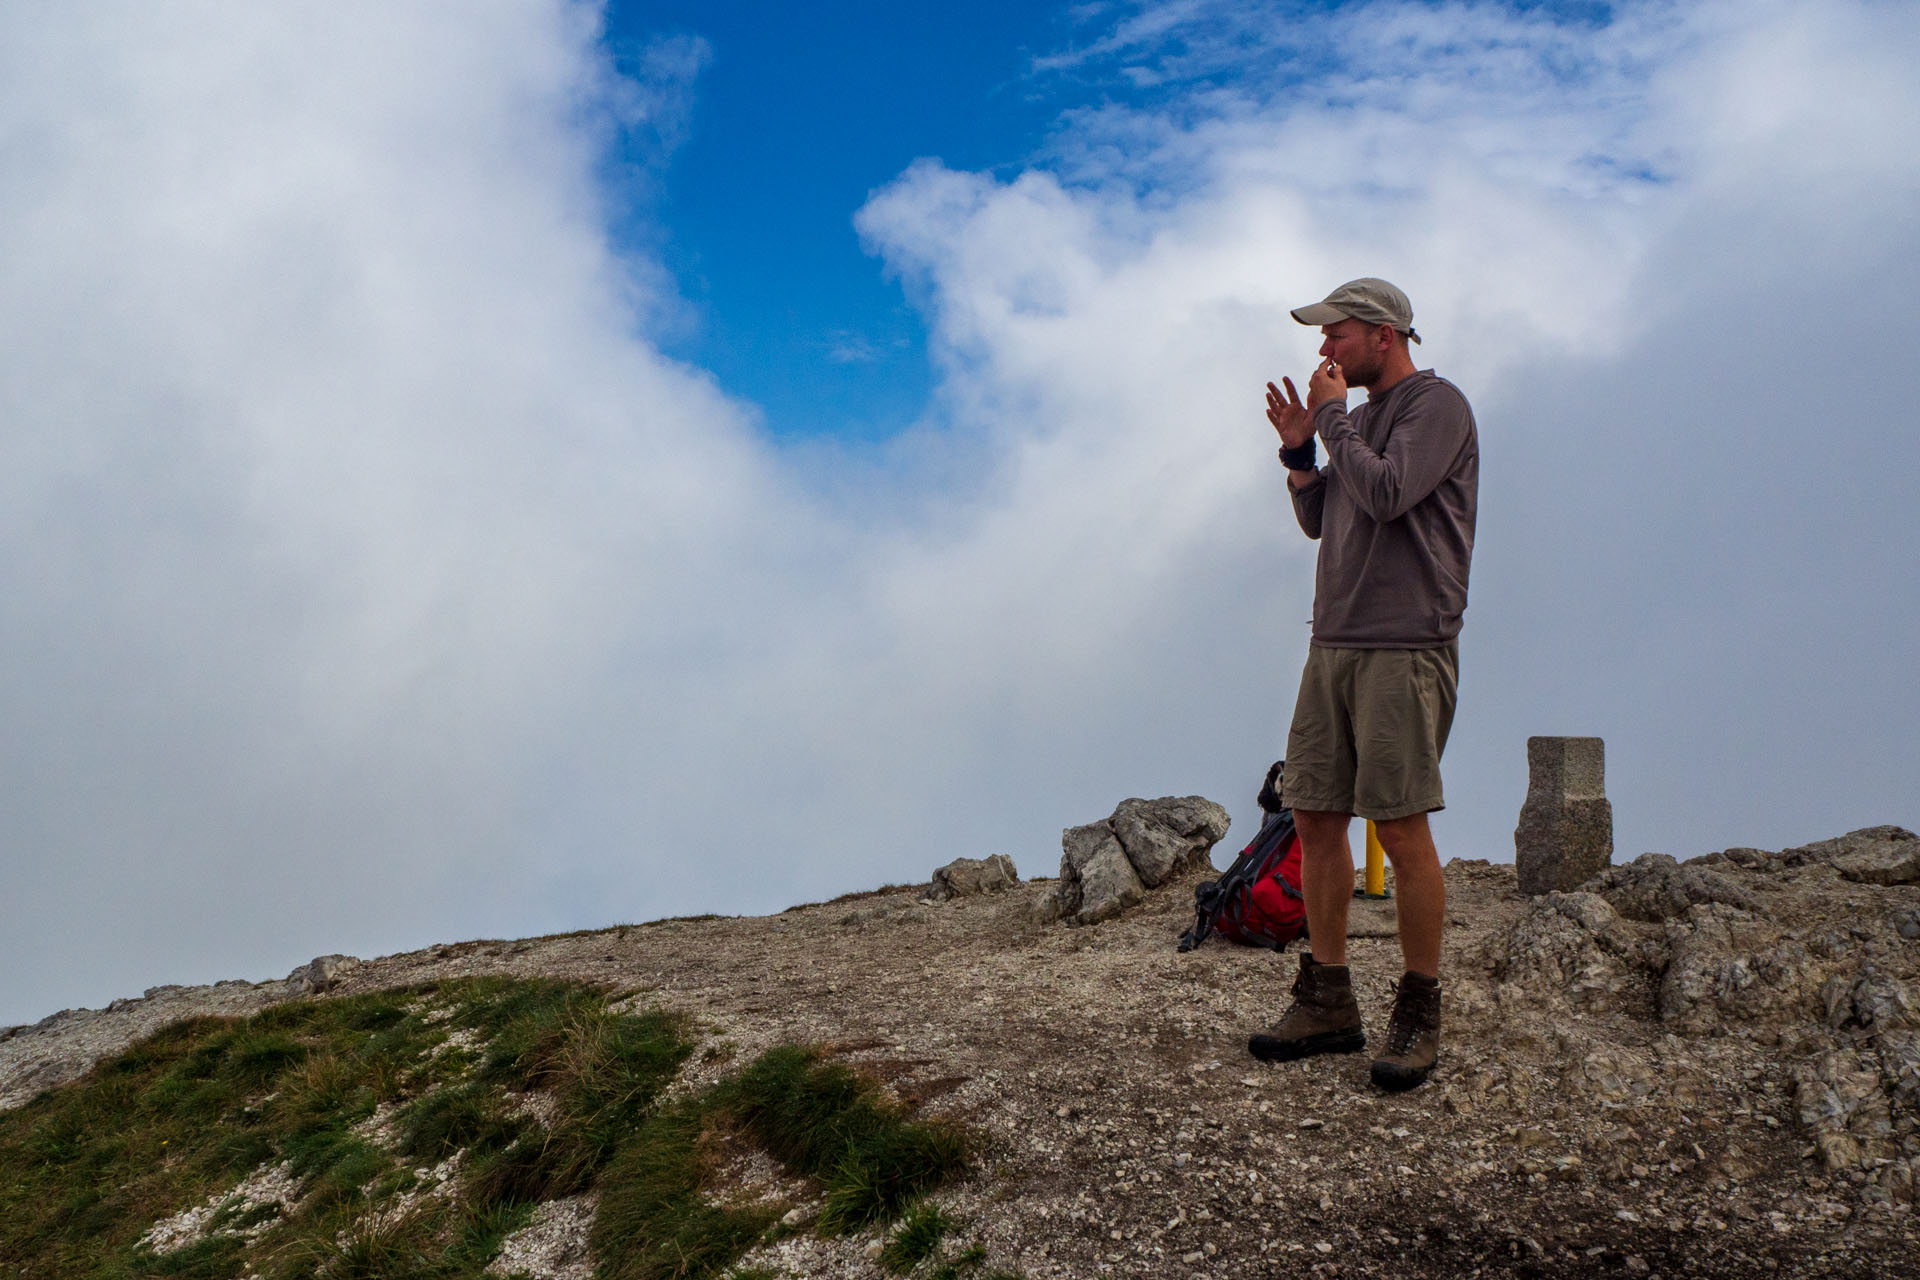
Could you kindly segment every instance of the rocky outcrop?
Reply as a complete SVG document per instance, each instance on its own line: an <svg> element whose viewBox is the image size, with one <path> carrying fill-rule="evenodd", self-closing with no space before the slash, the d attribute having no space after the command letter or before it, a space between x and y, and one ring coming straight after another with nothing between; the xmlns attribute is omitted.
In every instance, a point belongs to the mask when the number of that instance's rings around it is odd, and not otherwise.
<svg viewBox="0 0 1920 1280"><path fill-rule="evenodd" d="M1817 860L1828 862L1847 880L1859 883L1888 886L1920 883L1920 840L1913 832L1899 826L1880 826L1856 830L1844 836L1784 851L1781 857L1794 862Z"/></svg>
<svg viewBox="0 0 1920 1280"><path fill-rule="evenodd" d="M1020 880L1014 862L1005 854L996 854L984 859L959 858L935 870L925 897L935 901L944 901L986 893L1002 892L1019 884Z"/></svg>
<svg viewBox="0 0 1920 1280"><path fill-rule="evenodd" d="M292 971L286 980L286 993L295 997L323 994L337 987L342 977L360 965L361 961L356 957L339 954L331 954L318 957Z"/></svg>
<svg viewBox="0 0 1920 1280"><path fill-rule="evenodd" d="M1544 895L1504 939L1490 966L1497 980L1522 983L1546 1005L1582 1008L1609 1007L1634 1000L1633 988L1645 986L1636 961L1637 941L1608 901L1596 893L1551 893Z"/></svg>
<svg viewBox="0 0 1920 1280"><path fill-rule="evenodd" d="M1631 919L1655 922L1681 917L1694 905L1717 903L1748 911L1757 910L1756 899L1732 878L1697 862L1682 864L1668 854L1647 852L1632 862L1603 872L1591 885L1622 915Z"/></svg>
<svg viewBox="0 0 1920 1280"><path fill-rule="evenodd" d="M1224 808L1199 796L1124 800L1106 820L1066 829L1063 834L1059 880L1034 903L1035 918L1044 923L1064 918L1069 924L1084 925L1106 920L1142 902L1149 891L1206 863L1211 849L1226 832L1231 821Z"/></svg>
<svg viewBox="0 0 1920 1280"><path fill-rule="evenodd" d="M1833 1175L1844 1174L1885 1203L1912 1203L1920 1142L1920 911L1903 877L1905 861L1920 845L1902 828L1879 827L1777 853L1740 847L1684 863L1658 853L1606 871L1573 893L1546 893L1494 946L1487 964L1499 985L1496 999L1520 1018L1523 1007L1645 1020L1665 1030L1673 1046L1741 1041L1769 1045L1785 1057L1793 1110L1809 1155ZM1608 1097L1699 1095L1703 1084L1687 1070L1660 1072L1625 1049L1582 1049L1584 1076Z"/></svg>

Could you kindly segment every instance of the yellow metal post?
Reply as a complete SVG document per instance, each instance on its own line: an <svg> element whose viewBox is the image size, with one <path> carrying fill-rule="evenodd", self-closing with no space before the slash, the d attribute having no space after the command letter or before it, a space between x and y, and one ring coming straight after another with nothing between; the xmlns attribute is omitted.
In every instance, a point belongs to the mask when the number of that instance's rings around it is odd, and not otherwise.
<svg viewBox="0 0 1920 1280"><path fill-rule="evenodd" d="M1375 823L1371 820L1366 820L1366 855L1364 896L1370 898L1384 898L1388 896L1385 887L1385 851L1378 837Z"/></svg>

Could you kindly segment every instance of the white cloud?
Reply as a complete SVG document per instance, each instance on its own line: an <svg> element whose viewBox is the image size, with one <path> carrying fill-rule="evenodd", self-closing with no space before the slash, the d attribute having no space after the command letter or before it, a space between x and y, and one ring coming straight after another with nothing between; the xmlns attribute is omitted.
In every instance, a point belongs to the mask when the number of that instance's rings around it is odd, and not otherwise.
<svg viewBox="0 0 1920 1280"><path fill-rule="evenodd" d="M357 948L445 929L560 920L541 857L576 718L621 665L640 657L654 680L708 665L700 632L747 626L756 602L781 607L776 528L813 542L734 405L630 336L651 280L608 254L596 168L608 130L638 108L614 99L587 10L516 5L459 14L390 9L213 13L130 6L89 26L73 14L39 11L9 18L0 106L8 131L0 400L5 412L6 558L9 882L9 915L9 1009L38 985L98 986L68 951L95 927L117 940L95 970L160 978L263 962L345 932ZM690 710L672 699L658 716L682 731ZM639 694L633 735L654 735Z"/></svg>
<svg viewBox="0 0 1920 1280"><path fill-rule="evenodd" d="M1486 8L1377 5L1332 16L1357 81L1234 81L1216 58L1185 98L1085 114L1057 142L1058 168L1000 181L926 165L909 172L862 214L868 240L926 296L955 418L1003 442L1004 495L958 560L995 545L1070 548L1065 531L1146 522L1138 543L1118 531L1116 563L1168 565L1167 577L1131 583L1206 610L1305 604L1294 574L1307 551L1258 479L1265 452L1253 394L1267 376L1305 369L1314 340L1284 315L1346 277L1382 273L1410 289L1428 340L1420 353L1469 389L1480 411L1485 453L1481 549L1465 650L1466 683L1442 839L1451 854L1509 857L1529 733L1587 732L1609 737L1622 854L1802 840L1853 824L1912 819L1920 792L1899 762L1919 705L1899 665L1920 627L1905 582L1918 540L1892 476L1920 471L1894 364L1916 336L1916 91L1903 71L1920 45L1913 13L1892 6L1624 6L1613 28L1569 31ZM1284 707L1299 633L1274 630L1220 651L1196 635L1171 644L1165 677L1196 693ZM1221 5L1206 10L1218 54L1266 55ZM1221 718L1244 760L1279 738ZM1210 543L1177 513L1235 522ZM1273 658L1263 675L1233 665L1257 645ZM1154 451L1176 441L1190 451L1175 471Z"/></svg>
<svg viewBox="0 0 1920 1280"><path fill-rule="evenodd" d="M859 227L927 311L940 378L932 425L871 454L773 448L723 388L660 357L644 335L675 307L654 267L610 254L602 164L613 129L656 126L669 146L702 51L662 48L638 85L613 78L588 9L561 3L450 10L18 10L0 21L0 634L4 1021L162 981L282 972L308 956L708 909L764 910L995 851L1045 872L1059 831L1129 794L1204 791L1241 812L1282 735L1310 609L1311 547L1291 532L1258 403L1265 378L1306 367L1314 340L1284 313L1353 274L1387 274L1414 295L1430 358L1474 396L1486 446L1482 534L1444 836L1448 853L1502 857L1520 797L1528 732L1605 732L1624 853L1816 837L1843 825L1919 817L1901 753L1918 708L1897 656L1911 650L1914 444L1894 371L1916 337L1914 20L1905 7L1871 4L1624 7L1610 28L1572 31L1484 7L1374 6L1288 35L1341 31L1339 67L1301 56L1268 80L1229 63L1234 20L1263 31L1267 10L1191 5L1221 40L1165 57L1183 10L1148 13L1073 67L1091 77L1112 57L1153 71L1159 102L1074 115L1041 163L1009 180L918 165L873 199Z"/></svg>

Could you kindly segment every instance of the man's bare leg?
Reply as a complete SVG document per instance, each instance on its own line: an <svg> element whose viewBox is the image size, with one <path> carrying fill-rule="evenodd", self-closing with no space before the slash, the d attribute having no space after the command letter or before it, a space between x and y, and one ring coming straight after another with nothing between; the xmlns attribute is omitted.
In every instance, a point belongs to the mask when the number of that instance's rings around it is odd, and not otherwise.
<svg viewBox="0 0 1920 1280"><path fill-rule="evenodd" d="M1348 836L1351 814L1294 810L1294 820L1302 847L1302 888L1312 959L1321 965L1345 965L1347 961L1347 931L1349 906L1354 888L1354 866Z"/></svg>
<svg viewBox="0 0 1920 1280"><path fill-rule="evenodd" d="M1407 972L1438 978L1445 913L1445 883L1426 813L1376 823L1377 835L1393 867L1399 932ZM1311 927L1314 895L1308 887L1303 890ZM1303 834L1303 880L1306 848ZM1317 946L1314 957L1320 958Z"/></svg>
<svg viewBox="0 0 1920 1280"><path fill-rule="evenodd" d="M1346 925L1354 872L1347 834L1350 817L1345 813L1293 811L1302 849L1302 894L1307 912L1311 951L1301 957L1300 973L1292 988L1295 999L1278 1024L1249 1039L1249 1051L1260 1059L1286 1061L1326 1053L1352 1053L1365 1048L1365 1030L1346 963Z"/></svg>

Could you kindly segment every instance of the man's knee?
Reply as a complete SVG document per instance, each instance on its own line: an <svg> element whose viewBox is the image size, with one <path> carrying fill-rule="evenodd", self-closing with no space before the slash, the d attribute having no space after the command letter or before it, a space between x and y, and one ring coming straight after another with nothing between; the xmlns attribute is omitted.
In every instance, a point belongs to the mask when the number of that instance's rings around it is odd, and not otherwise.
<svg viewBox="0 0 1920 1280"><path fill-rule="evenodd" d="M1294 809L1293 816L1296 827L1303 830L1310 828L1332 830L1343 830L1352 820L1352 814L1341 812Z"/></svg>
<svg viewBox="0 0 1920 1280"><path fill-rule="evenodd" d="M1401 818L1375 822L1376 833L1389 860L1397 866L1406 861L1424 863L1438 859L1426 813L1421 813Z"/></svg>
<svg viewBox="0 0 1920 1280"><path fill-rule="evenodd" d="M1344 839L1351 822L1351 815L1343 813L1303 810L1294 810L1293 815L1296 829L1302 842L1303 852L1311 854L1321 849L1337 848Z"/></svg>

